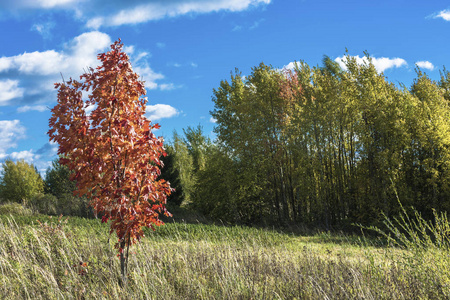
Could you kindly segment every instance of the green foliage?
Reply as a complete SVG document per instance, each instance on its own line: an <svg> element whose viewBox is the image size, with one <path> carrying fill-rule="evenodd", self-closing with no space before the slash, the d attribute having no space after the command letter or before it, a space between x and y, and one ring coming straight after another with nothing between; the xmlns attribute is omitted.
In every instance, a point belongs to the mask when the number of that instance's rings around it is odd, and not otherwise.
<svg viewBox="0 0 450 300"><path fill-rule="evenodd" d="M0 215L5 215L10 216L8 215L21 216L31 216L33 213L31 209L25 207L21 204L14 202L6 202L8 203L4 203L0 204Z"/></svg>
<svg viewBox="0 0 450 300"><path fill-rule="evenodd" d="M51 215L57 215L60 211L58 204L58 198L55 196L51 194L36 194L30 201L30 206L36 211L42 214Z"/></svg>
<svg viewBox="0 0 450 300"><path fill-rule="evenodd" d="M280 71L263 64L253 68L251 74L245 77L238 71L213 91L214 110L210 113L216 120L217 147L228 162L221 163L220 155L213 151L207 152L211 156L205 159L205 168L198 173L194 202L203 213L220 218L219 210L223 219L248 222L270 221L278 223L308 223L330 228L345 226L352 223L379 224L383 219L382 214L390 216L399 212L395 190L403 203L416 206L426 219L431 219L433 207L439 211L450 211L450 110L448 105L450 76L448 72L441 73L441 82L434 82L419 70L411 90L389 83L383 74L378 73L371 61L370 55L366 54L367 63L361 64L353 57L345 56L345 70L328 57L324 57L322 67L311 67L301 61L294 71ZM221 192L220 196L214 195L213 190ZM223 183L217 174L224 177ZM228 181L232 184L224 188Z"/></svg>
<svg viewBox="0 0 450 300"><path fill-rule="evenodd" d="M182 168L177 168L177 158L176 153L173 146L170 145L166 147L166 157L162 158L163 164L164 162L164 167L162 168L160 178L161 178L169 182L171 186L174 190L171 194L167 199L168 203L173 205L180 206L183 200L183 186L181 181L180 170Z"/></svg>
<svg viewBox="0 0 450 300"><path fill-rule="evenodd" d="M31 198L38 194L43 192L44 185L41 177L33 165L21 160L14 162L8 158L3 164L3 170L1 171L0 184L0 198L4 201L9 201L26 204Z"/></svg>
<svg viewBox="0 0 450 300"><path fill-rule="evenodd" d="M58 198L62 198L66 194L72 194L76 189L76 182L71 180L70 181L70 177L71 173L67 166L59 164L59 159L55 159L52 163L52 167L47 169L45 177L45 192L53 195Z"/></svg>
<svg viewBox="0 0 450 300"><path fill-rule="evenodd" d="M211 143L208 138L204 135L202 127L198 126L197 128L189 127L183 130L183 137L174 130L172 144L167 147L168 156L164 158L165 168L163 168L161 177L169 181L176 190L169 198L169 201L176 205L189 204L193 202L193 195L197 181L198 172L204 169L206 158L206 153L207 149Z"/></svg>
<svg viewBox="0 0 450 300"><path fill-rule="evenodd" d="M36 206L39 212L46 214L54 214L59 215L59 214L85 217L92 216L92 211L89 207L89 201L87 197L80 197L73 194L76 189L76 181L69 180L71 173L67 167L67 166L60 164L58 158L52 162L52 167L47 169L45 180L45 192L50 195L41 196L41 199L36 199ZM43 203L39 204L37 202L39 201L43 201Z"/></svg>
<svg viewBox="0 0 450 300"><path fill-rule="evenodd" d="M235 168L233 160L228 157L225 153L215 146L210 146L206 152L206 158L204 168L198 172L192 206L197 210L206 215L216 220L235 223L239 221L239 209L236 199L236 189L237 185L234 181L234 176Z"/></svg>
<svg viewBox="0 0 450 300"><path fill-rule="evenodd" d="M195 128L189 126L185 129L183 131L185 137L183 141L187 148L189 154L192 158L193 164L193 168L192 172L195 173L204 168L205 160L205 152L210 143L209 139L206 137L204 135L202 127L199 125Z"/></svg>

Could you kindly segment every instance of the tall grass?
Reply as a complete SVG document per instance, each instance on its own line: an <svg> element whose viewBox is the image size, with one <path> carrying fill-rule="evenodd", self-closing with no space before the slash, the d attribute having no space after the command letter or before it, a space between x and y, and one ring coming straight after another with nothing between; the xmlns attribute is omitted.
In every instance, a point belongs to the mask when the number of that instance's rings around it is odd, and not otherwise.
<svg viewBox="0 0 450 300"><path fill-rule="evenodd" d="M426 220L422 216L416 209L412 208L412 213L408 214L406 210L399 201L400 209L400 215L391 219L385 216L385 223L386 231L379 228L371 227L370 229L375 231L386 239L390 245L404 250L395 259L397 264L403 268L413 270L417 281L422 285L426 285L430 291L435 291L431 295L444 299L450 299L450 225L446 212L438 213L433 209L433 220ZM395 260L391 256L390 260Z"/></svg>
<svg viewBox="0 0 450 300"><path fill-rule="evenodd" d="M122 289L119 283L120 277L119 259L113 246L116 241L108 236L108 227L97 220L89 220L78 218L50 218L43 216L0 216L0 298L17 299L419 299L442 299L449 296L447 264L448 258L448 247L421 247L424 258L415 258L414 242L408 246L399 238L390 242L393 247L380 247L368 239L358 243L354 239L325 233L312 236L301 236L263 229L179 223L170 223L148 234L139 245L132 247L127 286ZM436 237L429 239L435 245L440 245ZM436 223L443 228L448 225ZM398 225L392 223L394 231ZM404 229L398 234L406 234ZM432 264L433 259L440 263Z"/></svg>

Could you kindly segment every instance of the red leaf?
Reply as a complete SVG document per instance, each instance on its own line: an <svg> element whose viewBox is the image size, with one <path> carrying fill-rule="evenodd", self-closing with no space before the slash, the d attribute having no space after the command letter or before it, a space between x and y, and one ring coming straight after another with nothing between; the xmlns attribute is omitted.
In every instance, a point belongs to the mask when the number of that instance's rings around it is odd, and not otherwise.
<svg viewBox="0 0 450 300"><path fill-rule="evenodd" d="M151 227L162 224L156 212L148 208L148 198L162 213L167 196L170 192L170 186L161 188L162 183L156 181L159 170L159 154L165 155L162 140L155 137L151 130L160 128L159 124L152 125L144 116L146 99L142 98L145 94L144 83L138 80L139 76L131 71L128 57L122 50L124 45L119 40L110 46L112 51L97 55L102 64L95 69L90 68L87 73L80 75L80 81L72 80L54 85L58 89L57 104L52 110L52 115L49 121L50 129L48 133L52 141L59 143L58 153L62 155L60 163L66 165L73 173L72 177L77 181L77 195L94 196L91 203L96 212L102 214L101 223L110 222L110 232L116 232L120 241L125 241L125 246L135 243L143 236L142 225ZM96 111L87 118L85 108L89 105L96 105ZM90 91L89 101L82 101L81 91ZM119 247L119 253L123 253L123 249Z"/></svg>

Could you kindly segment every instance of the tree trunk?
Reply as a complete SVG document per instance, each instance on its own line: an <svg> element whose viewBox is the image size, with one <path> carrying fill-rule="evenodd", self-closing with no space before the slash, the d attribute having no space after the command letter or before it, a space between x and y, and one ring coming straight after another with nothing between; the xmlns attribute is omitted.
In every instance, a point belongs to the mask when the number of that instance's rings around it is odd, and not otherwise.
<svg viewBox="0 0 450 300"><path fill-rule="evenodd" d="M129 233L120 243L120 247L122 250L120 253L120 264L121 274L120 287L125 288L127 284L127 274L128 264L129 246L130 238ZM125 245L127 249L125 253ZM128 240L128 243L125 242Z"/></svg>

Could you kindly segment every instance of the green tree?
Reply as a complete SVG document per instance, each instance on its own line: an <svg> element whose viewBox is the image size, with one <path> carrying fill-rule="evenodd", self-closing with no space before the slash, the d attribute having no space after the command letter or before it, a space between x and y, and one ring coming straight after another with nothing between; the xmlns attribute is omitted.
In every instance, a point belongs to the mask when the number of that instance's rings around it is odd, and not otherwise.
<svg viewBox="0 0 450 300"><path fill-rule="evenodd" d="M303 222L317 224L328 228L354 223L375 224L383 219L382 214L391 215L399 212L398 200L407 205L414 205L427 216L432 216L432 208L450 211L450 91L450 73L444 70L440 82L434 82L419 70L411 90L389 82L383 73L379 73L367 53L363 64L347 54L344 69L325 55L322 66L310 67L304 62L298 63L294 71L280 71L263 64L256 66L246 78L237 71L229 81L222 81L213 94L214 109L211 113L216 120L217 143L206 154L204 168L198 172L194 201L204 213L217 217L221 212L227 219L242 222L252 222L264 219L276 220L280 223L289 222ZM221 192L221 197L208 193L208 189Z"/></svg>
<svg viewBox="0 0 450 300"><path fill-rule="evenodd" d="M181 189L181 194L182 202L187 204L192 202L192 195L194 187L195 182L195 178L192 177L193 171L193 159L190 153L187 145L184 139L174 130L173 137L173 142L172 146L174 157L174 167L178 172L180 181Z"/></svg>
<svg viewBox="0 0 450 300"><path fill-rule="evenodd" d="M14 162L10 159L6 159L3 165L3 170L1 171L0 186L0 198L4 201L10 201L25 204L38 194L43 192L44 188L44 185L41 177L33 165L21 160Z"/></svg>
<svg viewBox="0 0 450 300"><path fill-rule="evenodd" d="M47 169L44 182L45 184L44 189L45 193L53 195L56 198L55 203L55 208L56 214L73 215L83 217L93 217L92 209L89 206L89 199L86 197L81 197L74 194L76 190L76 181L70 180L71 173L67 166L60 164L58 158L52 162L52 167ZM50 196L44 199L52 199Z"/></svg>
<svg viewBox="0 0 450 300"><path fill-rule="evenodd" d="M45 182L45 189L44 187L45 192L53 195L58 198L62 198L66 194L72 194L76 189L76 182L71 180L70 181L70 177L71 173L67 166L63 165L59 163L59 159L55 159L52 163L52 167L47 169L44 182Z"/></svg>
<svg viewBox="0 0 450 300"><path fill-rule="evenodd" d="M182 183L181 178L180 172L181 168L177 168L177 155L175 151L173 146L169 145L166 148L166 157L162 157L161 159L164 163L164 167L162 168L160 178L161 178L169 182L171 186L174 190L167 199L168 203L173 205L180 206L183 201L183 195L184 191Z"/></svg>
<svg viewBox="0 0 450 300"><path fill-rule="evenodd" d="M276 215L279 222L285 223L296 218L296 209L293 182L292 153L289 148L290 135L289 128L293 112L292 98L284 97L282 88L283 76L278 70L264 64L260 65L252 69L252 73L244 80L239 72L231 76L230 82L222 81L219 88L214 90L213 100L216 108L210 113L217 121L215 129L219 143L232 157L237 166L236 180L239 180L240 195L247 207L244 213L250 216Z"/></svg>

